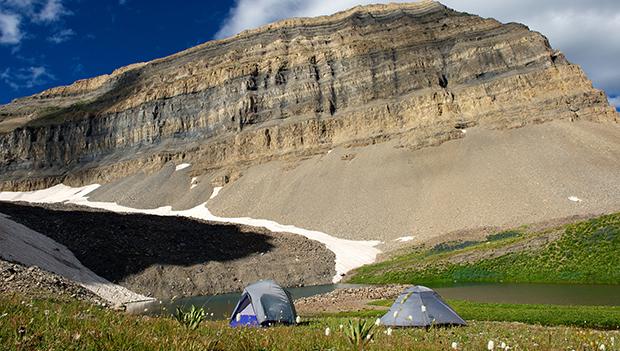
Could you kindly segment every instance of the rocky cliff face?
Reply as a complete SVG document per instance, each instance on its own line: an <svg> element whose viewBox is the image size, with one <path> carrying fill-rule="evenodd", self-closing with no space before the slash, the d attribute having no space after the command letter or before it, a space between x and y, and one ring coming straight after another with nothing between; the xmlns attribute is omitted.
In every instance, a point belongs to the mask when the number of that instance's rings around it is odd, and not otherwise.
<svg viewBox="0 0 620 351"><path fill-rule="evenodd" d="M505 24L449 9L434 1L412 4L363 6L330 16L308 19L292 19L242 33L230 39L215 41L154 61L132 65L103 76L52 89L0 107L0 190L28 190L64 182L70 185L109 181L145 169L156 169L170 160L191 162L196 173L214 169L233 171L248 164L284 157L299 157L339 146L367 144L398 138L401 147L419 148L461 136L460 128L477 125L493 128L510 128L557 119L603 121L618 121L618 114L609 106L605 94L594 89L582 70L551 48L545 37L519 24Z"/></svg>

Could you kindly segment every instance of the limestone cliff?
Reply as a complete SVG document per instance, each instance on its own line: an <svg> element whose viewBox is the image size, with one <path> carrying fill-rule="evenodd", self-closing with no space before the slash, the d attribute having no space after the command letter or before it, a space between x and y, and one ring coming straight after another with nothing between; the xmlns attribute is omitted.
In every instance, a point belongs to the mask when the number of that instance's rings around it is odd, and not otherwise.
<svg viewBox="0 0 620 351"><path fill-rule="evenodd" d="M133 173L138 169L155 169L171 160L191 162L195 173L213 169L230 170L275 158L305 156L337 146L368 144L397 138L400 147L419 148L462 136L460 128L476 125L494 129L511 128L553 120L619 121L617 113L609 106L604 92L596 90L580 68L568 62L561 53L551 48L545 37L521 24L502 24L495 20L457 12L435 2L426 1L422 3L358 7L331 16L287 20L242 33L232 38L210 42L165 58L121 68L111 74L77 82L68 86L54 88L0 107L0 190L28 190L64 182L70 185L108 181Z"/></svg>

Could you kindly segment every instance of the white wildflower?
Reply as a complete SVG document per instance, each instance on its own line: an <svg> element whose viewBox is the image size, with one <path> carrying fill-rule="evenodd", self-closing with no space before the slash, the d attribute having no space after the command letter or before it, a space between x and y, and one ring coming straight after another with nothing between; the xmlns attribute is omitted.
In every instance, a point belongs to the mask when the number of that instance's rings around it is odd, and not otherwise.
<svg viewBox="0 0 620 351"><path fill-rule="evenodd" d="M392 329L390 328L388 328L386 332L387 335L390 336L392 335Z"/></svg>
<svg viewBox="0 0 620 351"><path fill-rule="evenodd" d="M328 326L325 330L325 336L330 336L331 332L330 328Z"/></svg>
<svg viewBox="0 0 620 351"><path fill-rule="evenodd" d="M506 349L507 346L505 342L501 342L500 347L502 349Z"/></svg>
<svg viewBox="0 0 620 351"><path fill-rule="evenodd" d="M606 350L605 344L600 344L599 346L599 350L604 351Z"/></svg>
<svg viewBox="0 0 620 351"><path fill-rule="evenodd" d="M366 339L369 340L371 339L372 335L373 334L367 334Z"/></svg>
<svg viewBox="0 0 620 351"><path fill-rule="evenodd" d="M297 316L295 321L296 323L297 324L301 323L301 317L299 316Z"/></svg>
<svg viewBox="0 0 620 351"><path fill-rule="evenodd" d="M377 318L375 322L375 325L378 326L379 326L381 322L380 318Z"/></svg>
<svg viewBox="0 0 620 351"><path fill-rule="evenodd" d="M493 340L489 340L487 346L487 350L491 350L490 351L494 349L495 345Z"/></svg>
<svg viewBox="0 0 620 351"><path fill-rule="evenodd" d="M342 324L341 325L340 323L339 328L341 331L344 327L344 325Z"/></svg>
<svg viewBox="0 0 620 351"><path fill-rule="evenodd" d="M452 342L451 347L453 350L457 350L458 348L458 343L456 342Z"/></svg>

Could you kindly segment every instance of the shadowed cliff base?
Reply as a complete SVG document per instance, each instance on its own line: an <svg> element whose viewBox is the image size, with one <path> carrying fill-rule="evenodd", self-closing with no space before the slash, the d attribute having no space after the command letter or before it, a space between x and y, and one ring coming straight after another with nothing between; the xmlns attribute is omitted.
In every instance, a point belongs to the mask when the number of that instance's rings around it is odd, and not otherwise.
<svg viewBox="0 0 620 351"><path fill-rule="evenodd" d="M281 233L271 233L266 230L241 226L216 224L179 217L165 217L136 214L119 214L71 205L50 204L34 206L0 202L0 213L8 215L12 219L66 246L82 264L100 276L139 293L160 298L218 293L239 290L248 283L259 279L272 278L287 286L329 283L334 273L334 255L321 244L296 235Z"/></svg>

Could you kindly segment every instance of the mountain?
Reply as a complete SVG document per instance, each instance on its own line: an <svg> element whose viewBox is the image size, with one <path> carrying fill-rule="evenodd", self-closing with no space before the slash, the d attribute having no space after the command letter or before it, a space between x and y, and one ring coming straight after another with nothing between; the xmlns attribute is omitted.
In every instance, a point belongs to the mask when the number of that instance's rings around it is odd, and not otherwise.
<svg viewBox="0 0 620 351"><path fill-rule="evenodd" d="M389 247L408 240L422 241L446 233L486 226L506 227L564 217L609 212L620 208L620 118L603 92L595 89L579 66L572 64L541 35L518 23L505 23L455 11L433 1L358 7L330 16L284 20L219 41L212 41L165 58L120 68L113 73L41 92L0 107L0 189L6 191L43 189L61 183L72 186L100 183L105 184L90 195L92 200L111 201L134 208L155 208L169 205L180 211L208 201L215 186L225 186L209 207L217 216L266 218L353 239L381 239ZM181 163L192 166L181 173Z"/></svg>

